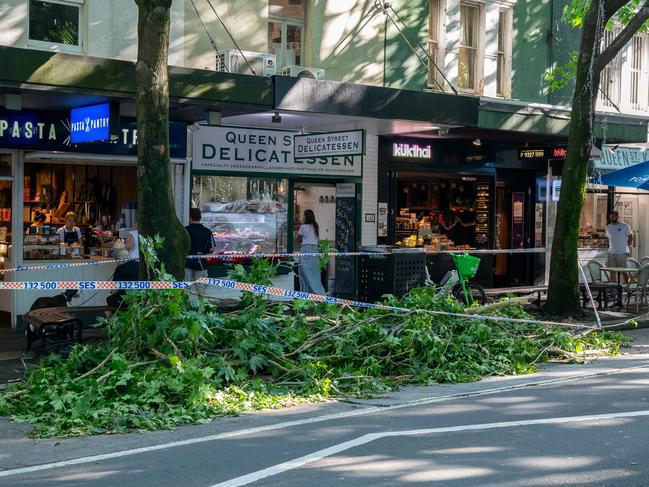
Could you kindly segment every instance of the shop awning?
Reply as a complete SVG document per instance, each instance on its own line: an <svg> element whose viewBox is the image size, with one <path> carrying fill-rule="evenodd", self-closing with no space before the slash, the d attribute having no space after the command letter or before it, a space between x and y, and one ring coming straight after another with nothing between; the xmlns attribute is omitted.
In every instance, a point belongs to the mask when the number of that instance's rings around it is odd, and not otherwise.
<svg viewBox="0 0 649 487"><path fill-rule="evenodd" d="M128 61L108 59L71 54L19 48L11 46L0 46L0 89L27 90L34 93L53 94L51 104L74 106L99 102L96 98L89 102L89 96L129 100L135 99L135 63ZM233 114L273 109L273 83L271 78L200 69L169 66L169 84L172 118L175 112L181 112L193 105ZM197 118L179 113L180 119L199 120L203 118L201 110ZM62 106L47 106L51 110L58 110ZM40 104L31 108L44 108Z"/></svg>
<svg viewBox="0 0 649 487"><path fill-rule="evenodd" d="M649 160L626 168L603 175L596 181L591 181L599 184L618 187L627 187L639 189L649 190Z"/></svg>

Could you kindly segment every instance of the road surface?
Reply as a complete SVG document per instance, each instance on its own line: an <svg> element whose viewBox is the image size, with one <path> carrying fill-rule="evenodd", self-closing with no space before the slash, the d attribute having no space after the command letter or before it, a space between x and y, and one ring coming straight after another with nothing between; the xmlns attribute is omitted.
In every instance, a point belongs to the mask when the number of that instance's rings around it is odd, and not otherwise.
<svg viewBox="0 0 649 487"><path fill-rule="evenodd" d="M492 379L475 384L411 388L371 401L334 402L279 411L256 413L237 418L221 418L209 424L182 428L175 431L57 440L33 440L24 438L25 426L0 422L0 486L24 487L77 486L163 487L300 486L477 486L649 486L649 348L641 342L626 356L598 360L588 365L553 365L532 376ZM637 331L639 337L647 337L647 332Z"/></svg>

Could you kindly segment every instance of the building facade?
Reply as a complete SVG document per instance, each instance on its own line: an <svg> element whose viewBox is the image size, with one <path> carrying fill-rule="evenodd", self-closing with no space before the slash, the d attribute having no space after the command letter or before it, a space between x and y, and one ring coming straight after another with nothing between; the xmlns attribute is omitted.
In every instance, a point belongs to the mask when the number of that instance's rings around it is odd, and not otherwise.
<svg viewBox="0 0 649 487"><path fill-rule="evenodd" d="M549 92L543 76L549 68L563 65L578 42L577 32L558 21L566 0L371 0L174 0L172 4L169 57L172 124L185 135L184 151L174 156L175 197L179 216L185 221L191 204L206 208L224 250L293 250L293 232L304 207L315 207L332 246L338 246L335 213L338 191L354 190L353 227L346 235L354 248L384 244L418 244L448 248L549 248L569 122L570 89ZM137 137L130 129L135 115L134 63L137 52L137 8L134 0L6 0L0 3L0 157L5 171L0 178L3 213L5 267L28 265L34 257L47 257L36 237L23 238L41 205L49 206L47 227L59 224L61 204L84 216L88 228L105 217L107 227L122 217L122 205L133 201L132 195L118 195L112 199L88 198L89 187L117 188L134 168ZM244 141L260 140L271 131L295 134L363 130L365 152L355 160L322 158L320 172L241 171L233 165L197 166L192 149L202 124L244 128ZM647 39L640 35L607 70L595 130L596 144L609 150L601 160L619 160L647 138ZM70 110L104 104L116 109L119 128L106 145L71 142ZM485 259L482 271L491 284L531 283L543 278L545 255L534 253ZM595 192L589 207L593 217L585 224L593 236L601 222L602 194ZM1 295L2 308L15 316L26 312L27 299ZM640 222L646 204L634 195L632 218ZM629 203L606 188L603 206ZM455 195L451 206L444 192L447 186L473 196ZM36 129L55 124L52 140ZM345 173L337 164L362 167L359 173ZM219 215L239 206L239 220ZM237 142L231 153L241 155L246 142ZM274 219L259 216L259 207L268 208Z"/></svg>

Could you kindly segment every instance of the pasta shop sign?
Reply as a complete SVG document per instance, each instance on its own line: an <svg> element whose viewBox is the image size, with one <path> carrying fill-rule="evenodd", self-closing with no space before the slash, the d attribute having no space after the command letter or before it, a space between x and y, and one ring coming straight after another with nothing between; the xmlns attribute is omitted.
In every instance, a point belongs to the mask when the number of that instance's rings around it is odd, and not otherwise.
<svg viewBox="0 0 649 487"><path fill-rule="evenodd" d="M335 176L360 177L362 173L362 156L343 156L313 157L296 160L294 156L294 138L297 132L254 128L218 126L201 126L193 135L193 147L192 168L197 171L220 172L262 172L267 173L318 176Z"/></svg>

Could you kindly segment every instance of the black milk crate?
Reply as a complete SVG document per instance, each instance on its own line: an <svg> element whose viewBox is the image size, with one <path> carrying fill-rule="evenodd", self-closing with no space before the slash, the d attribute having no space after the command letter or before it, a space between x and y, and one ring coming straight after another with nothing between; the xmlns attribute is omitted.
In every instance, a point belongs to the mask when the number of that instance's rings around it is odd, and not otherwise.
<svg viewBox="0 0 649 487"><path fill-rule="evenodd" d="M360 301L377 302L384 294L392 294L398 296L402 296L414 288L423 286L426 281L426 253L419 251L396 251L387 255L365 256L361 258L359 286L359 297Z"/></svg>

